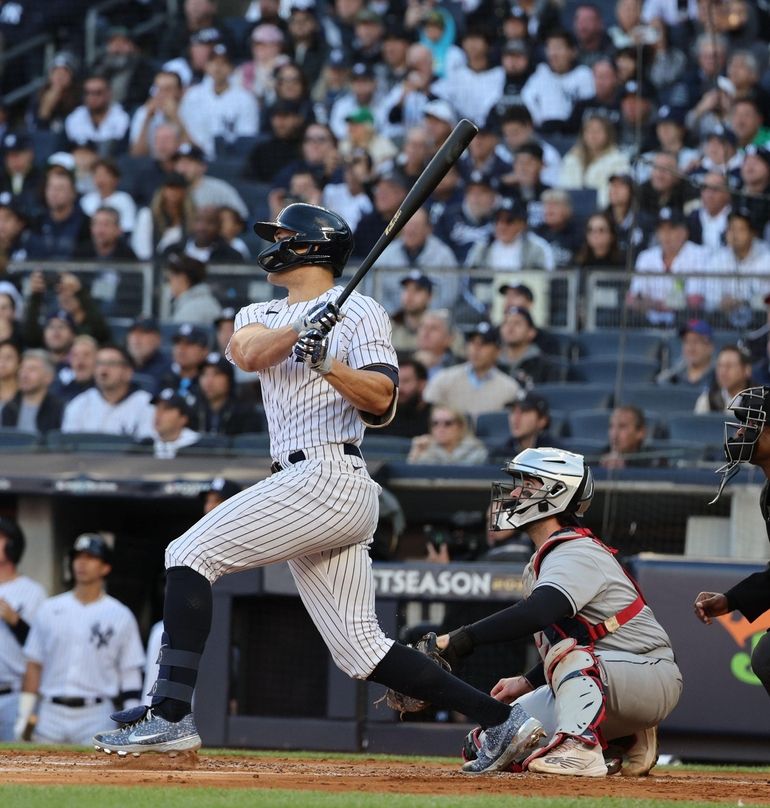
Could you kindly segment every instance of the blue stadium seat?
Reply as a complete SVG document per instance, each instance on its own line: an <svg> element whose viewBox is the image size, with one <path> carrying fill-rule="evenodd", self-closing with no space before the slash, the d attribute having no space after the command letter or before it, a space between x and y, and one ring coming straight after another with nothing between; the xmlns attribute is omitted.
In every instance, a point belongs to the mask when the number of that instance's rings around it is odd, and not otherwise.
<svg viewBox="0 0 770 808"><path fill-rule="evenodd" d="M113 434L94 432L64 432L57 430L51 430L46 435L46 447L52 451L65 452L83 452L112 453L133 451L137 445L130 435Z"/></svg>
<svg viewBox="0 0 770 808"><path fill-rule="evenodd" d="M675 413L682 414L693 411L695 402L701 391L686 386L645 384L643 385L625 385L622 394L622 403L636 406L643 410L651 409L663 414Z"/></svg>
<svg viewBox="0 0 770 808"><path fill-rule="evenodd" d="M574 334L554 331L548 331L548 337L556 344L556 356L569 360L574 359L575 339ZM553 356L553 353L548 353L549 358Z"/></svg>
<svg viewBox="0 0 770 808"><path fill-rule="evenodd" d="M559 444L558 448L584 455L589 462L596 462L601 455L606 450L607 444L607 440L603 441L579 437L564 437L559 439Z"/></svg>
<svg viewBox="0 0 770 808"><path fill-rule="evenodd" d="M379 435L374 432L366 432L361 446L361 450L365 459L372 459L401 460L405 459L409 452L411 445L411 439L405 437L386 435Z"/></svg>
<svg viewBox="0 0 770 808"><path fill-rule="evenodd" d="M233 185L240 195L248 208L251 221L270 219L270 213L268 203L268 195L270 188L267 184L239 180L233 181Z"/></svg>
<svg viewBox="0 0 770 808"><path fill-rule="evenodd" d="M265 432L257 433L245 433L233 436L231 443L232 450L237 454L261 457L269 456L270 444L269 434Z"/></svg>
<svg viewBox="0 0 770 808"><path fill-rule="evenodd" d="M724 422L726 417L724 413L706 413L701 415L688 414L669 417L667 422L669 437L672 441L685 441L698 443L702 446L712 449L721 449L724 439Z"/></svg>
<svg viewBox="0 0 770 808"><path fill-rule="evenodd" d="M659 333L643 331L626 330L623 341L621 329L605 329L596 331L582 332L576 339L580 357L603 358L618 356L622 350L625 357L650 359L656 361L660 359L663 348L663 342Z"/></svg>
<svg viewBox="0 0 770 808"><path fill-rule="evenodd" d="M230 439L227 435L209 434L203 434L196 443L189 446L183 447L178 451L178 455L182 456L187 455L215 454L224 454L230 447Z"/></svg>
<svg viewBox="0 0 770 808"><path fill-rule="evenodd" d="M61 147L63 137L61 133L48 130L33 130L30 134L34 152L35 163L39 166L44 167L49 157Z"/></svg>
<svg viewBox="0 0 770 808"><path fill-rule="evenodd" d="M30 432L18 430L14 428L0 428L0 452L27 451L31 451L37 448L40 443L40 436L35 432Z"/></svg>
<svg viewBox="0 0 770 808"><path fill-rule="evenodd" d="M506 438L509 434L508 410L500 410L491 412L481 413L478 417L476 423L476 435L480 438Z"/></svg>
<svg viewBox="0 0 770 808"><path fill-rule="evenodd" d="M568 436L575 439L585 439L602 442L605 446L608 442L608 428L611 414L609 410L585 410L570 412L567 417Z"/></svg>
<svg viewBox="0 0 770 808"><path fill-rule="evenodd" d="M706 459L706 450L702 443L681 440L677 441L668 439L655 439L645 442L644 448L658 455L662 461L661 465L671 466L686 465Z"/></svg>
<svg viewBox="0 0 770 808"><path fill-rule="evenodd" d="M591 409L600 409L609 407L612 399L612 391L610 385L599 385L576 383L538 384L533 391L543 396L548 402L551 411Z"/></svg>
<svg viewBox="0 0 770 808"><path fill-rule="evenodd" d="M576 378L589 383L597 384L614 385L616 381L618 370L618 361L617 357L605 358L594 358L588 357L575 361L572 365L572 372ZM657 374L659 366L657 361L640 358L625 358L622 363L622 380L624 384L632 384L652 381Z"/></svg>

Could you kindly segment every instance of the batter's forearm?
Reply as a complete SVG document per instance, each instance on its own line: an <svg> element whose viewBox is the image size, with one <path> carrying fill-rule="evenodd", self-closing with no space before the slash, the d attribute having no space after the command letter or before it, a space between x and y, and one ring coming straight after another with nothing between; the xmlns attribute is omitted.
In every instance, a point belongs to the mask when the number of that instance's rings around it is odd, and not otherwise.
<svg viewBox="0 0 770 808"><path fill-rule="evenodd" d="M330 372L324 374L323 378L352 405L358 410L375 415L382 415L389 410L393 397L395 388L393 381L383 374L375 371L351 368L334 358Z"/></svg>
<svg viewBox="0 0 770 808"><path fill-rule="evenodd" d="M248 372L257 372L278 364L289 356L298 337L297 332L291 325L276 329L272 329L259 325L251 325L237 331L230 340L230 353L237 366Z"/></svg>

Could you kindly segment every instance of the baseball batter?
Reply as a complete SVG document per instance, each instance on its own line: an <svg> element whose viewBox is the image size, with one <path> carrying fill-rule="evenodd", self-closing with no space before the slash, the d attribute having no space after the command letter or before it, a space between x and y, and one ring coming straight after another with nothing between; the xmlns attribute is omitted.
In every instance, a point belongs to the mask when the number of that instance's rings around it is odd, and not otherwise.
<svg viewBox="0 0 770 808"><path fill-rule="evenodd" d="M524 573L524 598L512 607L439 638L438 643L447 653L468 654L476 645L507 640L533 633L542 662L523 676L501 679L491 694L540 723L544 744L523 763L529 771L546 774L602 776L608 773L602 750L609 740L628 738L623 774L646 775L657 760L656 726L677 704L683 682L668 638L638 589L614 557L614 552L579 524L593 497L593 478L581 455L551 448L525 449L505 466L514 483L493 485L491 528L498 530L525 527L537 548ZM464 768L474 770L483 764L483 748Z"/></svg>
<svg viewBox="0 0 770 808"><path fill-rule="evenodd" d="M767 420L770 409L770 387L752 387L741 391L730 404L728 410L736 420L726 420L724 450L728 462L718 471L722 473L722 479L715 502L719 497L725 485L739 470L741 463L747 462L761 468L766 478L760 497L760 509L766 525L768 539L770 539L770 425ZM725 593L700 592L695 599L694 608L697 618L709 625L714 618L738 609L751 623L770 608L770 567L738 582ZM751 662L752 669L770 695L770 631L761 638L752 651Z"/></svg>
<svg viewBox="0 0 770 808"><path fill-rule="evenodd" d="M25 538L21 529L15 521L0 517L0 742L14 740L14 726L18 710L19 695L26 664L22 648L29 632L31 622L38 608L46 596L42 586L28 577L19 574L17 567L25 550Z"/></svg>
<svg viewBox="0 0 770 808"><path fill-rule="evenodd" d="M369 478L359 447L366 427L387 424L396 406L398 372L387 313L373 300L354 292L345 305L344 317L333 302L343 289L335 285L354 246L350 227L336 213L311 205L297 202L282 209L275 222L257 222L255 232L271 243L257 259L273 284L287 288L288 298L247 306L238 313L226 355L242 369L259 373L271 440L273 475L222 503L166 548L167 576L163 641L151 705L114 715L123 728L95 735L95 748L120 754L197 749L201 742L190 710L197 670L211 622L211 584L226 573L287 560L302 599L337 665L352 677L374 681L442 707L459 710L488 728L489 768L508 745L526 748L531 740L511 708L459 680L415 650L392 642L381 630L374 610L374 586L368 549L377 521L379 487Z"/></svg>
<svg viewBox="0 0 770 808"><path fill-rule="evenodd" d="M22 738L39 698L37 717L32 740L45 743L88 744L98 729L104 726L115 704L135 704L139 701L144 659L144 653L135 618L128 608L104 592L104 580L111 569L109 548L100 534L83 534L75 540L71 554L74 589L48 599L39 607L24 646L27 663L16 728L16 736Z"/></svg>

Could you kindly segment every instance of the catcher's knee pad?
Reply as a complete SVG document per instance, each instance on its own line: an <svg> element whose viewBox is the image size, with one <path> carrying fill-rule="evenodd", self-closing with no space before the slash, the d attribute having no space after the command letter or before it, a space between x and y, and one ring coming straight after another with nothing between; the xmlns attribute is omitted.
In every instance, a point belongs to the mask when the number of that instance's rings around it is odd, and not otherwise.
<svg viewBox="0 0 770 808"><path fill-rule="evenodd" d="M596 744L601 742L598 728L605 715L605 696L597 659L591 649L580 645L573 638L567 638L554 645L549 651L544 661L545 673L555 697L557 725L555 737L567 735L577 737L584 742Z"/></svg>

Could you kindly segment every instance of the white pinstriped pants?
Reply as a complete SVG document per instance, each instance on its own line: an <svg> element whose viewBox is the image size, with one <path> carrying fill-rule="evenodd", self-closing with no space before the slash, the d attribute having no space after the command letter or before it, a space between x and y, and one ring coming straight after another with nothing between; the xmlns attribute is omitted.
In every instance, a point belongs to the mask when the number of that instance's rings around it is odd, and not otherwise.
<svg viewBox="0 0 770 808"><path fill-rule="evenodd" d="M213 582L223 575L287 560L304 605L340 669L353 678L367 678L393 644L381 630L374 610L374 585L368 549L377 523L379 487L369 476L361 459L311 459L293 464L222 503L166 548L166 567L187 566Z"/></svg>

